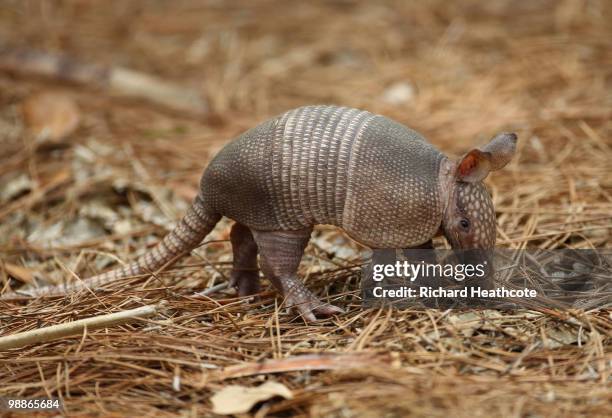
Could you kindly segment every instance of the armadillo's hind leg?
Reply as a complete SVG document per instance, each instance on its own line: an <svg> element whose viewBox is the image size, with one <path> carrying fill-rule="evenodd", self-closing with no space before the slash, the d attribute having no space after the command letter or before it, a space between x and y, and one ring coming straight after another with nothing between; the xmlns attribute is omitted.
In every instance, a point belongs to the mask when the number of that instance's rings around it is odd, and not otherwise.
<svg viewBox="0 0 612 418"><path fill-rule="evenodd" d="M257 245L249 228L240 223L235 223L232 227L230 234L230 240L232 245L233 255L233 266L230 285L235 287L238 291L239 296L248 296L258 293L260 289L259 278L259 269L257 263Z"/></svg>
<svg viewBox="0 0 612 418"><path fill-rule="evenodd" d="M260 264L265 276L269 279L284 298L286 306L296 310L306 321L315 321L317 315L326 316L342 313L342 309L320 301L317 297L304 286L297 276L297 271L305 248L309 240L312 229L308 228L303 230L295 231L252 231L260 253Z"/></svg>

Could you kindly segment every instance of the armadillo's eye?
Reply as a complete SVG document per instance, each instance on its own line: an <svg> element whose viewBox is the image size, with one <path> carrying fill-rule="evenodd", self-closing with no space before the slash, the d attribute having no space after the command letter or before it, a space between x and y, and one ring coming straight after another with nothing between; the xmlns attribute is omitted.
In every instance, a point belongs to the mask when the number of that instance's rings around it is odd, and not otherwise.
<svg viewBox="0 0 612 418"><path fill-rule="evenodd" d="M464 218L462 219L461 219L459 223L462 229L464 230L468 230L470 226L470 223L468 219Z"/></svg>

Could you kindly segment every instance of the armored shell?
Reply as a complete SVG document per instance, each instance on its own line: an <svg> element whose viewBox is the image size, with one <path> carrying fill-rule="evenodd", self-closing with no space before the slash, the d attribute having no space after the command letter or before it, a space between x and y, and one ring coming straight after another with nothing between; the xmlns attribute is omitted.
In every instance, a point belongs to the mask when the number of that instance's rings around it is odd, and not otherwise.
<svg viewBox="0 0 612 418"><path fill-rule="evenodd" d="M255 230L298 230L318 224L329 224L341 227L355 240L374 248L416 246L432 238L441 223L442 211L438 183L438 174L442 154L416 132L388 118L357 109L332 106L306 106L284 113L244 133L222 149L205 170L201 184L203 200L209 211L231 218Z"/></svg>

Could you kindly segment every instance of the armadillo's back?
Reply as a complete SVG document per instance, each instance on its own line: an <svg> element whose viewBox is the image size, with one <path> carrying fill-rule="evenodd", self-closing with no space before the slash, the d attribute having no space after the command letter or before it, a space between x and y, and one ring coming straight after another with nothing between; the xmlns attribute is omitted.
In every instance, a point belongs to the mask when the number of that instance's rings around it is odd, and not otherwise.
<svg viewBox="0 0 612 418"><path fill-rule="evenodd" d="M355 239L372 247L384 247L403 248L418 245L430 239L439 228L442 218L442 207L438 184L439 168L443 155L421 136L417 133L396 122L384 117L378 117L372 121L355 146L349 169L349 179L342 223L342 227Z"/></svg>
<svg viewBox="0 0 612 418"><path fill-rule="evenodd" d="M255 229L264 230L296 230L316 224L330 224L342 227L357 240L372 246L406 246L411 243L419 243L432 235L424 236L438 228L440 218L435 212L439 205L436 181L441 154L416 133L386 118L361 110L332 106L308 106L289 111L243 134L225 147L209 165L202 180L203 199L214 210ZM427 221L433 214L437 221Z"/></svg>
<svg viewBox="0 0 612 418"><path fill-rule="evenodd" d="M308 106L289 111L246 132L225 147L210 164L203 178L202 187L205 193L204 200L213 204L216 210L253 228L266 230L279 229L299 229L315 224L341 224L348 181L348 165L354 143L375 116L369 112L334 106Z"/></svg>

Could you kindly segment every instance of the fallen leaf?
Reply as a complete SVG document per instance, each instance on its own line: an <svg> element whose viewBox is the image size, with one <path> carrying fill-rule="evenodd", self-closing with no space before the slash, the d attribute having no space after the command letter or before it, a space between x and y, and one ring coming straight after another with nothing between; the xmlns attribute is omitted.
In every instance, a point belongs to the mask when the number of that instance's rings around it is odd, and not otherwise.
<svg viewBox="0 0 612 418"><path fill-rule="evenodd" d="M448 316L448 320L456 330L460 331L465 337L471 337L476 330L493 331L497 331L498 329L494 322L503 318L503 316L498 312L494 310L483 310L478 312L468 312L456 314L451 314Z"/></svg>
<svg viewBox="0 0 612 418"><path fill-rule="evenodd" d="M46 194L67 182L71 177L71 173L69 169L64 169L44 179L41 183L38 188L36 188L30 193L4 206L0 211L0 219L17 209L25 210L40 201Z"/></svg>
<svg viewBox="0 0 612 418"><path fill-rule="evenodd" d="M73 99L66 94L58 92L46 91L45 92L35 93L24 100L21 108L24 121L31 133L36 136L36 140L42 142L50 141L56 142L66 137L76 130L80 121L80 112L77 105Z"/></svg>
<svg viewBox="0 0 612 418"><path fill-rule="evenodd" d="M450 322L456 330L460 332L465 337L471 337L477 329L478 330L483 324L483 320L480 315L474 312L465 312L467 313L453 314L448 315L448 322Z"/></svg>
<svg viewBox="0 0 612 418"><path fill-rule="evenodd" d="M244 413L248 412L253 406L259 402L267 400L277 396L280 396L286 399L292 399L294 394L284 385L278 382L268 381L262 385L255 387L247 387L239 385L230 385L225 387L210 398L213 405L213 412L217 414L226 415Z"/></svg>
<svg viewBox="0 0 612 418"><path fill-rule="evenodd" d="M99 238L105 235L105 230L97 221L86 218L78 218L74 219L62 219L53 224L36 229L32 233L27 236L27 241L41 245L56 246L75 246L90 240Z"/></svg>
<svg viewBox="0 0 612 418"><path fill-rule="evenodd" d="M379 355L375 353L363 352L345 353L341 354L335 353L313 354L298 355L279 359L269 359L262 362L248 363L240 364L224 368L218 377L222 380L232 378L243 377L264 374L311 370L328 370L349 369L371 367L387 367L391 361L387 356Z"/></svg>
<svg viewBox="0 0 612 418"><path fill-rule="evenodd" d="M578 339L578 330L571 328L561 328L563 327L555 328L551 327L546 330L546 336L548 337L545 341L544 346L549 349L553 349L558 348L563 346L577 343Z"/></svg>
<svg viewBox="0 0 612 418"><path fill-rule="evenodd" d="M4 190L0 190L0 202L7 202L28 192L34 188L35 184L28 175L24 173L11 180L7 182L3 189Z"/></svg>
<svg viewBox="0 0 612 418"><path fill-rule="evenodd" d="M4 268L7 273L12 277L19 280L24 283L29 283L30 285L33 281L34 276L33 272L26 268L21 266L16 265L9 263L4 263Z"/></svg>

